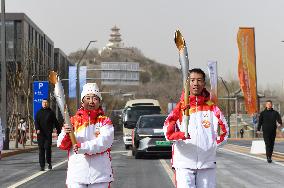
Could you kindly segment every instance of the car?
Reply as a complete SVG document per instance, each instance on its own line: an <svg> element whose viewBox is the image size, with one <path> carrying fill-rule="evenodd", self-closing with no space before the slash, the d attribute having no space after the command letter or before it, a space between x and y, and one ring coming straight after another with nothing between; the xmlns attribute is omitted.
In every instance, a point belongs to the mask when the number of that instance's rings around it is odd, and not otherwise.
<svg viewBox="0 0 284 188"><path fill-rule="evenodd" d="M133 130L135 127L138 120L141 115L160 114L161 110L160 105L158 100L152 99L136 99L134 100L130 100L126 103L125 107L122 112L121 119L121 123L123 126L123 140L125 145L125 149L129 149L132 145L132 134Z"/></svg>
<svg viewBox="0 0 284 188"><path fill-rule="evenodd" d="M138 120L135 129L133 130L132 139L132 154L136 159L141 158L142 158L143 155L148 154L171 154L172 148L172 142L166 140L165 135L164 137L163 127L165 120L168 117L165 115L155 114L157 115L142 115Z"/></svg>

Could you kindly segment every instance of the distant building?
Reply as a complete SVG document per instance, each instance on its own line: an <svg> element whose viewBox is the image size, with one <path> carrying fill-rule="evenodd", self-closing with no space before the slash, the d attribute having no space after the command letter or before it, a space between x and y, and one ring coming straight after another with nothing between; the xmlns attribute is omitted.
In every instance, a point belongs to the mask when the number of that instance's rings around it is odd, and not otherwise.
<svg viewBox="0 0 284 188"><path fill-rule="evenodd" d="M139 85L139 63L135 62L102 62L101 65L101 85Z"/></svg>
<svg viewBox="0 0 284 188"><path fill-rule="evenodd" d="M124 48L124 43L123 45L121 35L119 31L120 30L115 24L115 26L111 28L111 32L110 36L109 41L105 47L104 47L100 50L99 51L100 54L105 53L109 53L110 51L122 49L126 49L128 48Z"/></svg>
<svg viewBox="0 0 284 188"><path fill-rule="evenodd" d="M120 30L115 24L115 26L111 28L111 32L109 42L107 45L108 48L119 48L123 47L122 43L120 42L122 41L120 32L118 31Z"/></svg>
<svg viewBox="0 0 284 188"><path fill-rule="evenodd" d="M20 87L25 88L29 87L32 89L32 81L48 81L48 75L51 70L58 70L61 77L67 79L68 77L68 68L69 62L66 55L59 49L54 50L54 43L25 13L5 13L6 33L6 44L7 80L7 98L12 99L7 104L8 116L12 113L21 113L21 115L26 115L26 100L22 90L18 90L15 97L15 91L11 84L10 80L16 80L16 66L23 76L24 84ZM15 105L15 100L19 101L18 112L12 112ZM30 111L32 111L32 100L33 94L31 94L29 103ZM55 101L51 100L51 105L54 105ZM1 28L1 21L0 26ZM1 50L0 55L1 57Z"/></svg>
<svg viewBox="0 0 284 188"><path fill-rule="evenodd" d="M71 63L67 56L62 50L58 48L54 48L54 69L58 74L63 81L62 82L63 87L65 92L66 98L68 98L68 89L69 91L68 85L69 71L69 65L71 65Z"/></svg>
<svg viewBox="0 0 284 188"><path fill-rule="evenodd" d="M5 13L6 25L6 37L7 49L6 54L7 62L16 62L21 63L24 61L30 61L31 65L32 74L37 76L35 78L42 79L39 75L44 75L53 67L54 51L54 43L28 16L23 13Z"/></svg>

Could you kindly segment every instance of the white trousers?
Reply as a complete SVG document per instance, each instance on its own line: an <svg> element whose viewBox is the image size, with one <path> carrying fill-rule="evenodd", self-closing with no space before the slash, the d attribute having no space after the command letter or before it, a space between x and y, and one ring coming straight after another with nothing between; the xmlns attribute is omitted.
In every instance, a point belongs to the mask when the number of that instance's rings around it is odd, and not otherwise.
<svg viewBox="0 0 284 188"><path fill-rule="evenodd" d="M177 168L175 173L176 177L176 188L215 188L216 186L216 170L215 168L201 169L189 169Z"/></svg>
<svg viewBox="0 0 284 188"><path fill-rule="evenodd" d="M88 184L84 184L72 183L74 184L69 184L68 183L67 188L110 188L110 183L104 183Z"/></svg>

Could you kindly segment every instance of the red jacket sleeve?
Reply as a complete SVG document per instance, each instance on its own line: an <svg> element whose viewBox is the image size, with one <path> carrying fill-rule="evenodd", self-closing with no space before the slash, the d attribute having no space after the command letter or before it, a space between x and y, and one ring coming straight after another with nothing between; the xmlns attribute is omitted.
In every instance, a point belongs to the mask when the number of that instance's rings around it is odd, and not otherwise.
<svg viewBox="0 0 284 188"><path fill-rule="evenodd" d="M186 138L184 134L186 133L180 131L176 124L177 121L179 120L181 111L181 103L179 102L175 107L171 113L169 115L165 121L163 129L164 131L165 136L167 140L185 140Z"/></svg>

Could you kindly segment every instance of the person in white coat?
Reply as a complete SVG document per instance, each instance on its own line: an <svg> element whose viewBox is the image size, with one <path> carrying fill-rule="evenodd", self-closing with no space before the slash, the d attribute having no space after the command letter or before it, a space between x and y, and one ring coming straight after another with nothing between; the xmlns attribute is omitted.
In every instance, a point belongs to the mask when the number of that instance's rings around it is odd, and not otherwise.
<svg viewBox="0 0 284 188"><path fill-rule="evenodd" d="M200 69L193 69L189 71L189 88L190 92L189 101L189 105L184 105L184 96L181 97L181 100L167 118L164 124L164 133L167 140L173 141L172 154L172 166L175 170L176 184L176 188L212 188L216 187L216 150L218 146L226 141L229 131L225 118L218 106L211 101L209 92L205 88L205 73ZM189 107L188 137L185 137L184 128L184 124L182 123L183 111ZM218 135L218 127L220 127L221 135Z"/></svg>
<svg viewBox="0 0 284 188"><path fill-rule="evenodd" d="M111 164L111 157L110 152L114 137L114 129L111 120L106 116L104 114L103 110L100 105L102 98L99 89L95 83L88 83L83 86L83 90L81 94L82 107L77 111L76 115L71 118L72 128L68 124L64 124L63 129L58 138L57 145L60 148L64 150L68 150L68 166L66 183L68 188L109 188L110 184L113 180L113 176ZM73 128L77 143L78 144L72 145L68 132L69 134Z"/></svg>

